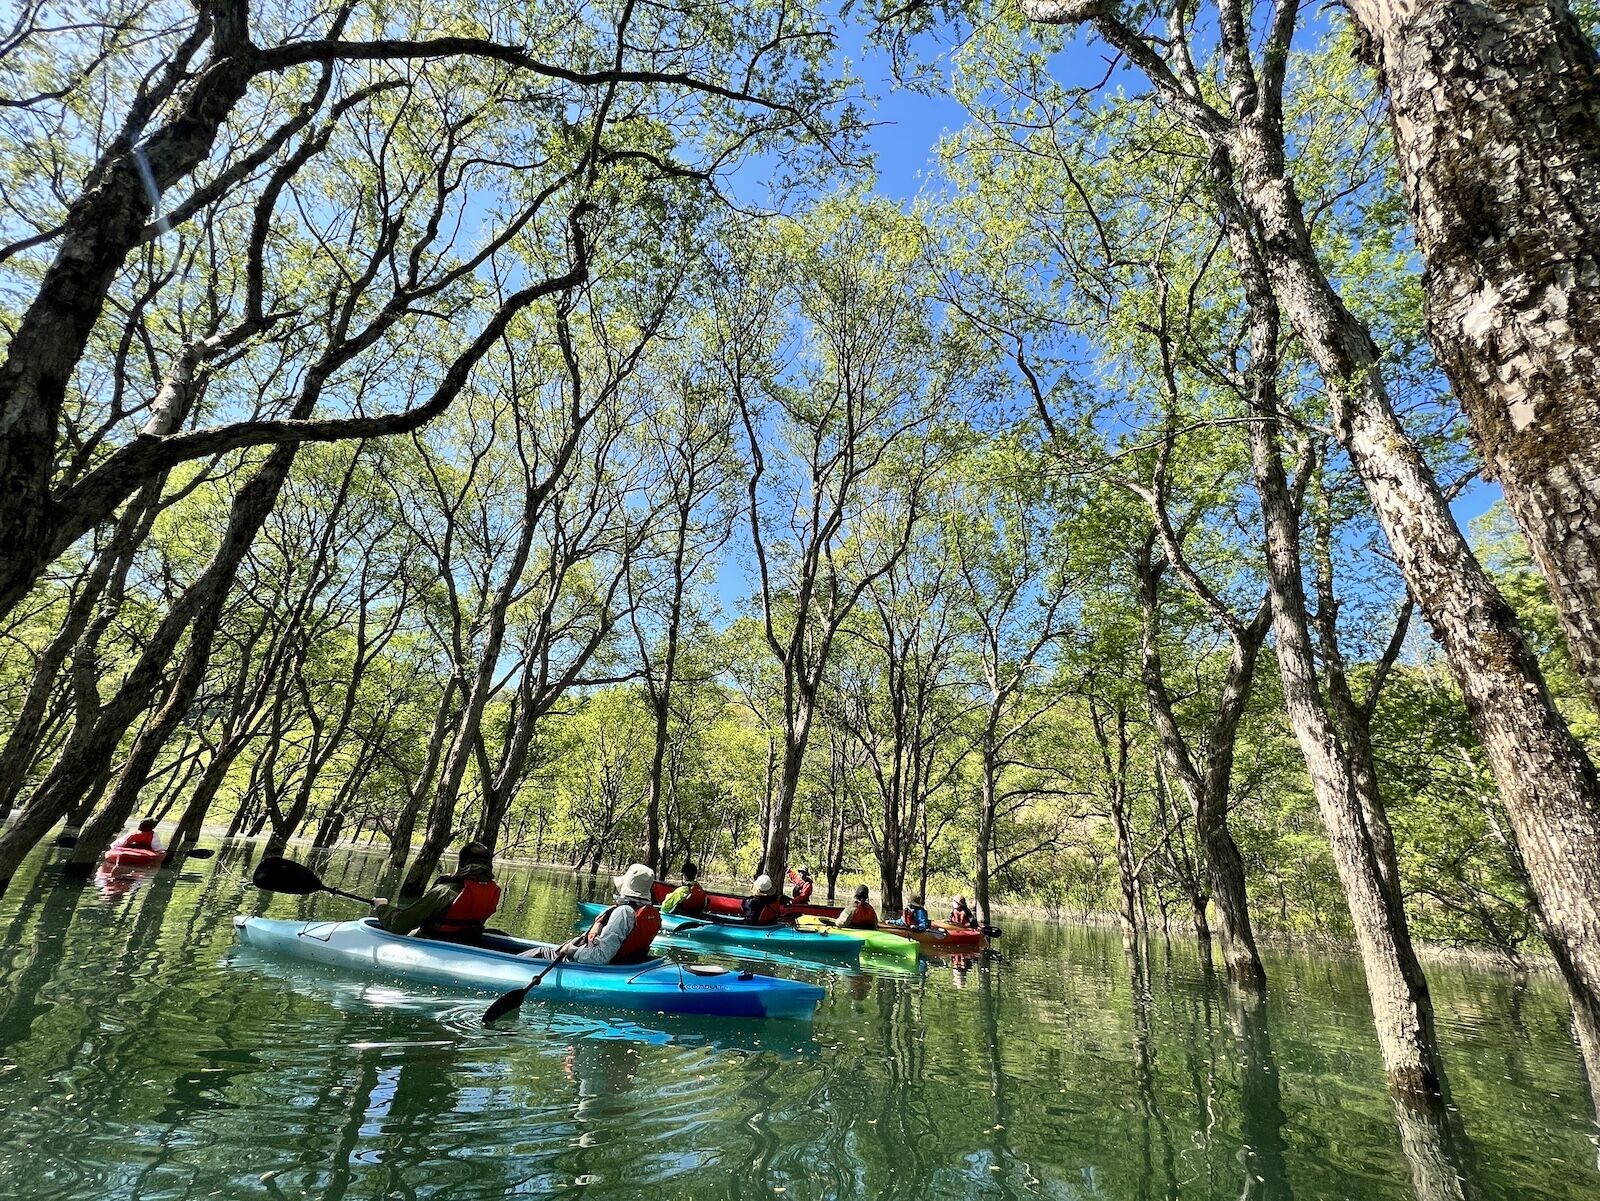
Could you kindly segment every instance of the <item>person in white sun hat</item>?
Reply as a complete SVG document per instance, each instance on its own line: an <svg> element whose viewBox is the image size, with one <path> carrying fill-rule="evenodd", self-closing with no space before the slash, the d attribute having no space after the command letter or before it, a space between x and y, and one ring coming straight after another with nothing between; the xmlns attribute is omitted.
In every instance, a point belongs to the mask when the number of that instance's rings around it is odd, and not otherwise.
<svg viewBox="0 0 1600 1201"><path fill-rule="evenodd" d="M762 873L755 880L753 893L741 902L741 912L745 921L753 925L776 925L781 915L782 897L775 891L771 877Z"/></svg>
<svg viewBox="0 0 1600 1201"><path fill-rule="evenodd" d="M653 870L644 864L635 863L613 879L617 901L602 912L584 932L559 947L548 947L525 953L528 957L553 958L559 955L575 963L594 964L626 964L642 962L649 958L651 942L661 928L661 917L651 898L655 877Z"/></svg>

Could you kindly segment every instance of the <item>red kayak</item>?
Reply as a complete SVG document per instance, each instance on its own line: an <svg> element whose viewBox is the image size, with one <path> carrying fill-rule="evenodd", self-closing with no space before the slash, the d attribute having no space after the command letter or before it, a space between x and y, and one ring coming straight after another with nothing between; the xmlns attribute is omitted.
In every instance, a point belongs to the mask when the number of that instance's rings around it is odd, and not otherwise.
<svg viewBox="0 0 1600 1201"><path fill-rule="evenodd" d="M707 901L705 910L708 914L741 917L743 897L706 890ZM785 916L791 918L802 915L832 918L839 917L840 908L821 905L796 905L784 899L782 906ZM653 898L659 905L677 886L658 881L652 887Z"/></svg>
<svg viewBox="0 0 1600 1201"><path fill-rule="evenodd" d="M104 852L103 863L124 866L152 866L160 864L166 858L166 852L139 848L122 847L113 845Z"/></svg>
<svg viewBox="0 0 1600 1201"><path fill-rule="evenodd" d="M911 930L897 923L880 923L877 929L912 939L923 946L969 952L981 950L985 945L984 931L953 926L937 921L926 931ZM741 914L742 896L707 891L706 912L713 915L737 916ZM826 918L837 918L842 912L840 907L811 904L797 905L786 902L783 907L785 915L790 918L805 915ZM653 899L659 904L677 886L658 881L653 886Z"/></svg>

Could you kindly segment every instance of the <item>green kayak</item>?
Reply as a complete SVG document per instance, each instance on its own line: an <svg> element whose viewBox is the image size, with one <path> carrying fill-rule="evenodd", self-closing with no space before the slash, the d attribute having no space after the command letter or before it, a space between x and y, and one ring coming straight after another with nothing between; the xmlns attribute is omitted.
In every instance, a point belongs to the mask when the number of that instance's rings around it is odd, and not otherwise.
<svg viewBox="0 0 1600 1201"><path fill-rule="evenodd" d="M796 929L806 932L821 931L859 940L863 943L864 953L887 956L896 955L915 957L918 952L918 944L911 939L896 933L879 929L837 927L816 916L801 916L796 921Z"/></svg>

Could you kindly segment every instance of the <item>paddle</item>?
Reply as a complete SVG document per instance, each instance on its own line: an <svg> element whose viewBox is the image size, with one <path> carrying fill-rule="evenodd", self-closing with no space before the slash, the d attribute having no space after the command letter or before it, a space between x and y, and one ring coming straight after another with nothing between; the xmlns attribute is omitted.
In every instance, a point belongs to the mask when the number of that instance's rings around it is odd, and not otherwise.
<svg viewBox="0 0 1600 1201"><path fill-rule="evenodd" d="M556 966L568 959L568 953L561 953L525 986L502 995L485 1011L481 1020L483 1025L490 1025L512 1012L519 1010L533 988L537 987ZM703 927L710 923L702 922L684 922L668 933L674 934Z"/></svg>
<svg viewBox="0 0 1600 1201"><path fill-rule="evenodd" d="M358 901L370 906L374 904L373 899L327 885L312 869L292 860L273 856L264 858L257 866L252 876L252 885L263 890L296 895L307 895L320 891Z"/></svg>
<svg viewBox="0 0 1600 1201"><path fill-rule="evenodd" d="M568 958L568 952L562 952L557 955L545 969L537 974L527 985L504 994L495 1001L484 1013L481 1020L483 1025L491 1025L502 1017L520 1009L530 991L541 983L547 975Z"/></svg>

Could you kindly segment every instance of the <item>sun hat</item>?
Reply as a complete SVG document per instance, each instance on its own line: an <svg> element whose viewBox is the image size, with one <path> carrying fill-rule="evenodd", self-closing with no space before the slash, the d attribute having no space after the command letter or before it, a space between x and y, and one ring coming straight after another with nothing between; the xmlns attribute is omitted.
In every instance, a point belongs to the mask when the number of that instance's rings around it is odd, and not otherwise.
<svg viewBox="0 0 1600 1201"><path fill-rule="evenodd" d="M764 895L773 892L773 886L771 878L767 874L762 874L757 877L755 881L755 889L757 894Z"/></svg>
<svg viewBox="0 0 1600 1201"><path fill-rule="evenodd" d="M652 887L655 881L655 875L652 869L644 864L634 863L623 873L613 878L618 897L622 899L630 898L647 901L652 900Z"/></svg>

